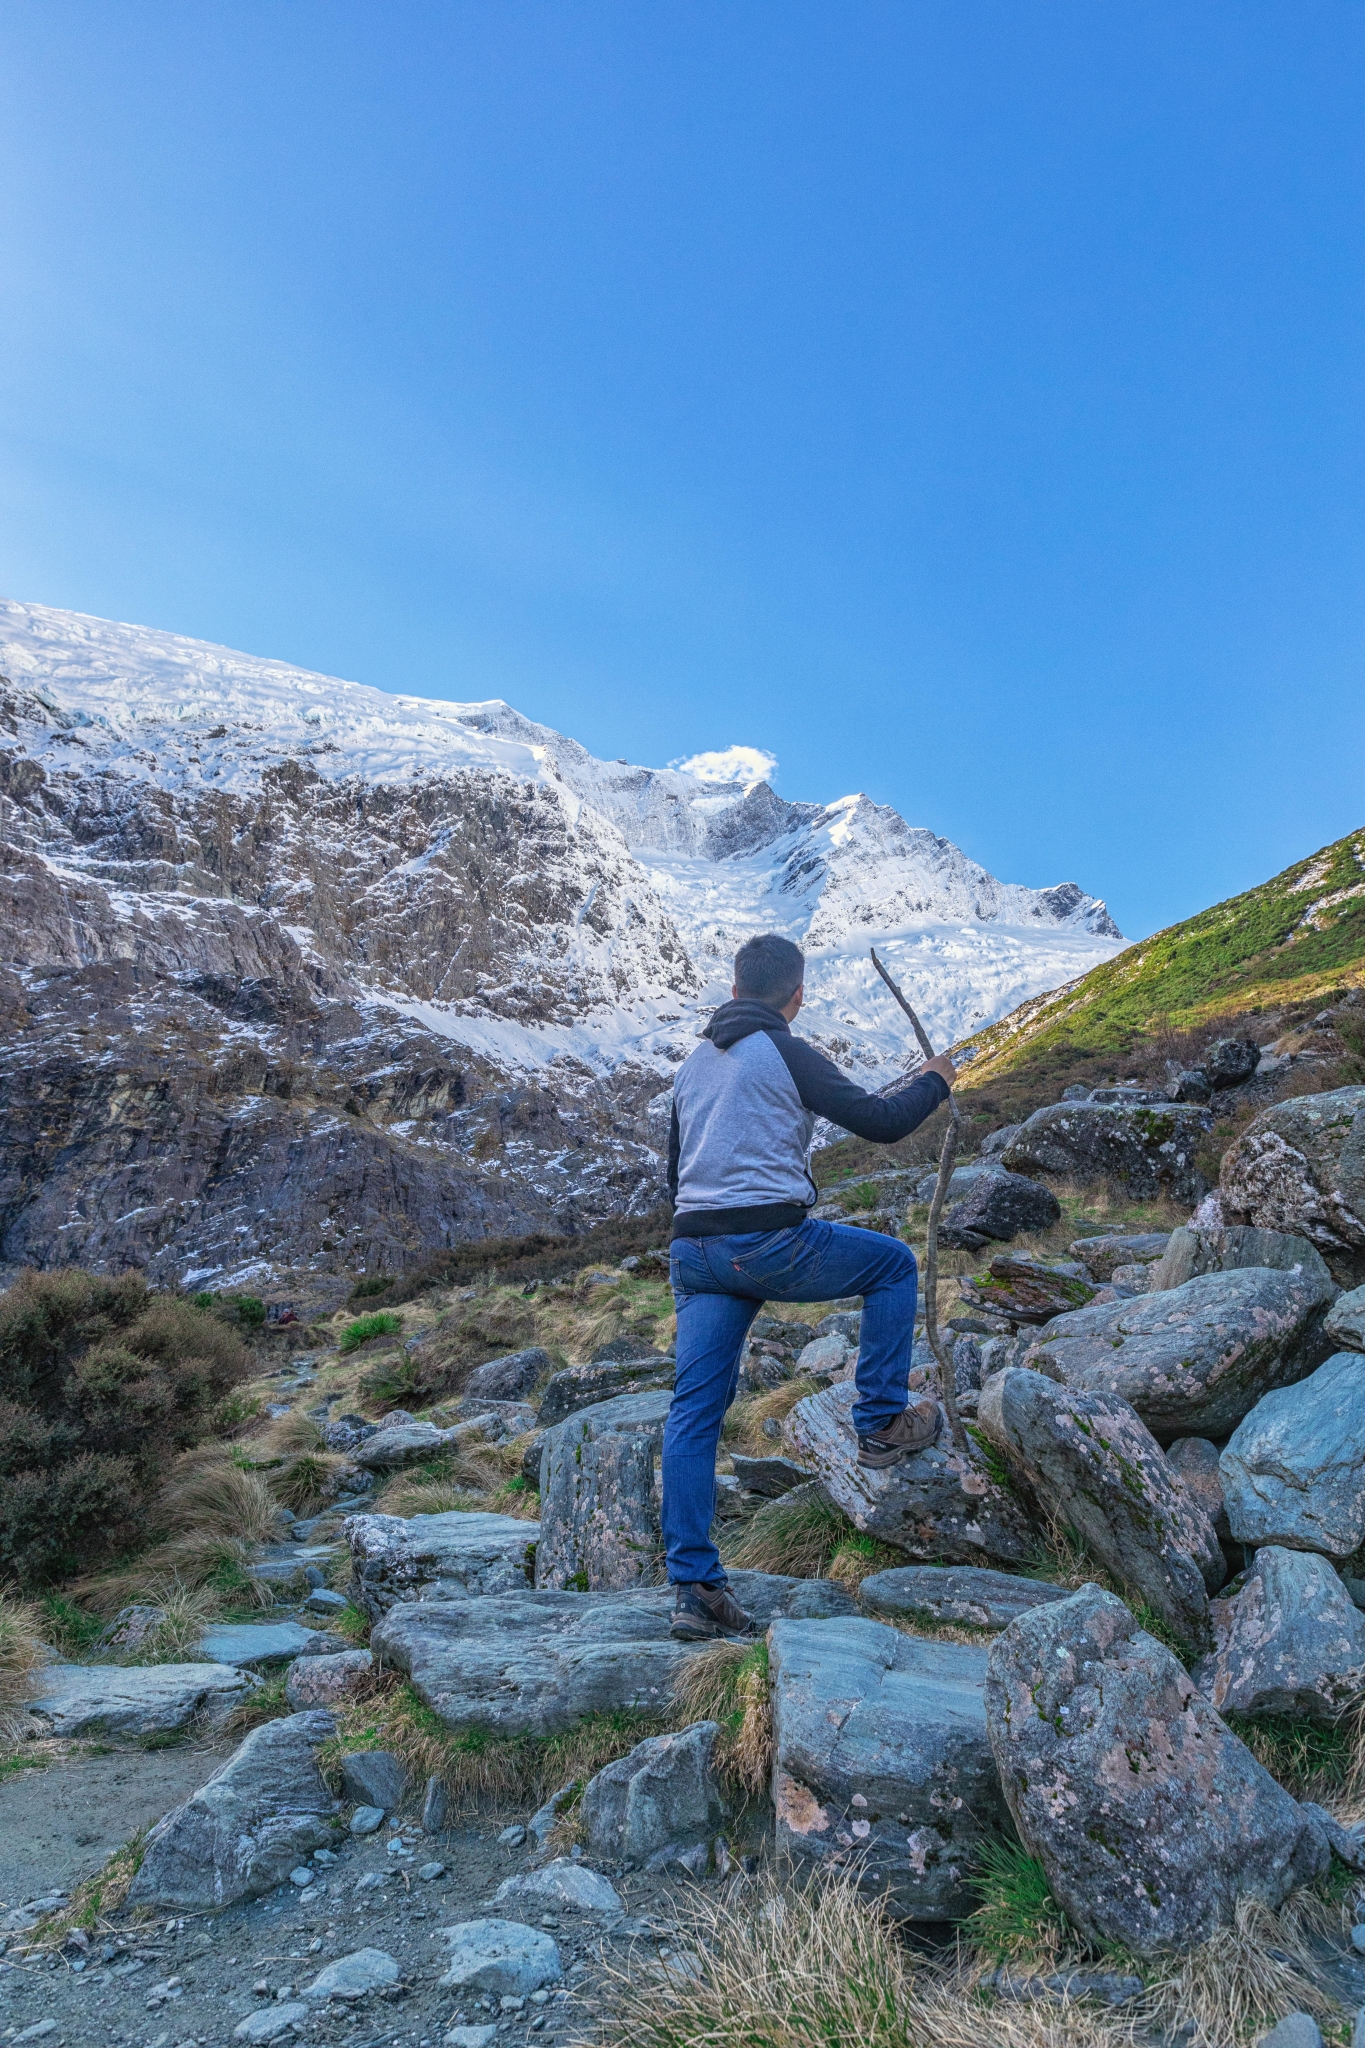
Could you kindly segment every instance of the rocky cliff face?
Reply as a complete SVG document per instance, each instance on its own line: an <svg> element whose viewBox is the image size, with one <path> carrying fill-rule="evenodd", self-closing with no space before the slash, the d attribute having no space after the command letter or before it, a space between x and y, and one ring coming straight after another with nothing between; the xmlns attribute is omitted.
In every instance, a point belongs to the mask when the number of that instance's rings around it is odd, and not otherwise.
<svg viewBox="0 0 1365 2048"><path fill-rule="evenodd" d="M4 1264L144 1265L167 1282L269 1286L285 1272L385 1270L453 1241L550 1225L572 1228L658 1199L658 1151L671 1075L705 1010L723 993L734 943L754 929L785 929L811 950L812 1033L872 1081L903 1063L900 1029L872 988L865 950L875 937L921 994L929 1024L943 1039L1110 954L1121 941L1102 905L1070 885L1038 892L1000 884L951 846L859 796L827 805L786 803L766 782L608 764L508 708L403 698L142 629L7 603L0 613L0 823L3 827L0 1251Z"/></svg>

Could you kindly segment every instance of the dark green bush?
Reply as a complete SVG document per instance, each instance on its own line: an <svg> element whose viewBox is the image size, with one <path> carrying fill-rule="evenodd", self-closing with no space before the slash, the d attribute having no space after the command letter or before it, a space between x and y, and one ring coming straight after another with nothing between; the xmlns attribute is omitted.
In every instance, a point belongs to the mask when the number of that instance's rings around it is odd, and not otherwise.
<svg viewBox="0 0 1365 2048"><path fill-rule="evenodd" d="M203 1438L224 1395L253 1369L250 1355L234 1332L184 1299L153 1293L136 1273L109 1280L67 1268L51 1274L25 1273L0 1300L0 1579L33 1588L90 1568L127 1547L140 1534L144 1512L171 1459Z"/></svg>

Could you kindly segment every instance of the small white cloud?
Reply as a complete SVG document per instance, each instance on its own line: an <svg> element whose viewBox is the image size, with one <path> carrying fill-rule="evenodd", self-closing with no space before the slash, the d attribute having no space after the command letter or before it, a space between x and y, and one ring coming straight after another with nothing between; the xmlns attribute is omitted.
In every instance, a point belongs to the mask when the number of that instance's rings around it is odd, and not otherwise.
<svg viewBox="0 0 1365 2048"><path fill-rule="evenodd" d="M733 745L725 749L700 752L690 757L673 761L670 765L674 770L691 775L703 782L731 784L742 783L746 790L765 780L772 781L777 768L777 757L768 751L741 745Z"/></svg>

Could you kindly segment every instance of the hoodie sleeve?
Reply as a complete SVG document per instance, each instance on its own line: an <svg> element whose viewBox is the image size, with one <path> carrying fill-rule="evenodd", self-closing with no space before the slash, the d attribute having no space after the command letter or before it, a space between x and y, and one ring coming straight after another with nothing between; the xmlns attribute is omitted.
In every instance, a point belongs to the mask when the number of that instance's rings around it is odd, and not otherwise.
<svg viewBox="0 0 1365 2048"><path fill-rule="evenodd" d="M667 1153L666 1182L670 1198L676 1206L678 1191L680 1149L680 1127L676 1099L671 1110Z"/></svg>
<svg viewBox="0 0 1365 2048"><path fill-rule="evenodd" d="M923 1074L892 1096L875 1095L859 1087L811 1044L788 1033L772 1033L772 1042L787 1066L805 1108L860 1137L875 1143L894 1143L921 1125L949 1097L949 1086L938 1074Z"/></svg>

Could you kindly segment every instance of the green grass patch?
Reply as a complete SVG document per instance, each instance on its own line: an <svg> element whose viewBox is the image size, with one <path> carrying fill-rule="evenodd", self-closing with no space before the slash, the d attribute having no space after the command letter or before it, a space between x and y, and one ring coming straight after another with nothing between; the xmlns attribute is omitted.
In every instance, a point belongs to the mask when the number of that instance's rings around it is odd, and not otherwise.
<svg viewBox="0 0 1365 2048"><path fill-rule="evenodd" d="M343 1354L349 1353L375 1338L402 1332L403 1317L391 1311L380 1311L359 1317L346 1326L338 1341L338 1350Z"/></svg>
<svg viewBox="0 0 1365 2048"><path fill-rule="evenodd" d="M1344 1721L1331 1726L1289 1716L1251 1717L1230 1713L1222 1717L1270 1774L1296 1799L1322 1802L1340 1791L1352 1775L1356 1752L1356 1737Z"/></svg>
<svg viewBox="0 0 1365 2048"><path fill-rule="evenodd" d="M58 1760L55 1755L48 1753L35 1754L27 1747L12 1751L0 1757L0 1782L25 1770L41 1770L49 1767Z"/></svg>
<svg viewBox="0 0 1365 2048"><path fill-rule="evenodd" d="M1043 1866L1017 1842L989 1841L982 1848L978 1873L966 1880L967 1887L981 1902L965 1921L965 1931L973 1946L997 1965L1019 1962L1051 1962L1073 1938L1069 1922L1051 1892Z"/></svg>
<svg viewBox="0 0 1365 2048"><path fill-rule="evenodd" d="M765 1504L739 1534L728 1539L725 1545L726 1561L739 1568L766 1571L800 1577L826 1576L838 1546L859 1533L852 1522L831 1504L818 1498L795 1499L785 1496Z"/></svg>

